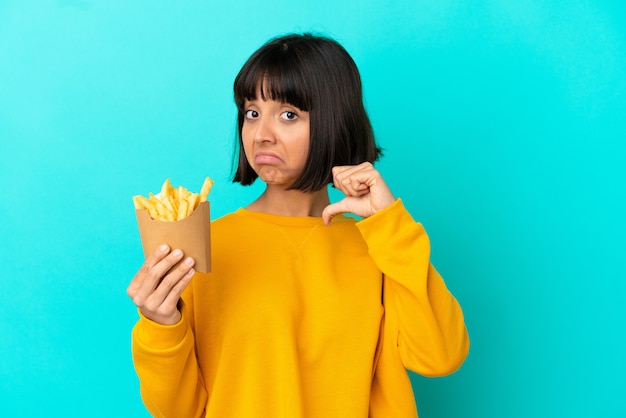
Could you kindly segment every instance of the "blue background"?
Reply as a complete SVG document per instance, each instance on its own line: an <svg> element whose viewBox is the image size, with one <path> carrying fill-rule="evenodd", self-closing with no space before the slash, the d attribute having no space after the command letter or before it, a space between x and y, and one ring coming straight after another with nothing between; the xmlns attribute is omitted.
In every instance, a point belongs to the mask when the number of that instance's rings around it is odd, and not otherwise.
<svg viewBox="0 0 626 418"><path fill-rule="evenodd" d="M378 138L387 153L378 166L392 188L429 232L433 246L432 259L463 306L472 341L471 353L463 367L451 377L432 379L411 375L422 417L626 417L625 310L626 25L626 7L622 1L429 1L413 0L379 1L254 2L78 0L2 0L0 7L0 417L31 417L56 413L66 416L145 417L131 360L129 333L138 315L124 289L143 260L131 196L158 190L164 178L197 190L206 174L217 180L211 195L213 217L220 216L252 200L261 189L230 184L236 110L231 97L232 80L247 57L268 38L284 32L310 30L335 37L350 51L362 72L366 102Z"/></svg>

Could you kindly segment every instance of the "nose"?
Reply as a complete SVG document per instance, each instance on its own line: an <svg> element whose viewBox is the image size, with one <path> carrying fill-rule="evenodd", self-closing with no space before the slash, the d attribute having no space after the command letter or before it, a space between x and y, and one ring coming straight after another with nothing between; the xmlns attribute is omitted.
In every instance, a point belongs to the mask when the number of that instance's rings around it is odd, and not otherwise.
<svg viewBox="0 0 626 418"><path fill-rule="evenodd" d="M276 135L272 118L260 116L254 123L255 127L254 134L253 138L255 142L261 142L274 143L276 140Z"/></svg>

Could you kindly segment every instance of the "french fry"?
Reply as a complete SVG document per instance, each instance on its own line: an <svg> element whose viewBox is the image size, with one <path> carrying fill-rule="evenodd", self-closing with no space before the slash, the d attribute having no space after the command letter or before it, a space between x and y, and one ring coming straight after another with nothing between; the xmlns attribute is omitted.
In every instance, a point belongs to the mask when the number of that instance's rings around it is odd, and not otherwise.
<svg viewBox="0 0 626 418"><path fill-rule="evenodd" d="M185 187L181 186L179 186L177 190L178 194L177 193L178 202L182 202L184 199L185 201L187 197L190 193Z"/></svg>
<svg viewBox="0 0 626 418"><path fill-rule="evenodd" d="M170 213L177 213L177 209L175 204L172 200L169 194L164 195L166 196L160 198L160 200Z"/></svg>
<svg viewBox="0 0 626 418"><path fill-rule="evenodd" d="M179 220L183 219L188 216L188 209L189 205L187 200L182 200L179 205L178 208L177 216L177 220Z"/></svg>
<svg viewBox="0 0 626 418"><path fill-rule="evenodd" d="M138 195L133 197L134 204L136 209L145 209L150 215L152 217L156 219L160 216L159 215L156 204L154 201L148 199L140 195Z"/></svg>
<svg viewBox="0 0 626 418"><path fill-rule="evenodd" d="M145 202L149 203L149 202L145 197L140 195L135 195L137 196L133 196L133 200L135 208L136 209L148 208L147 207L147 206Z"/></svg>
<svg viewBox="0 0 626 418"><path fill-rule="evenodd" d="M160 197L163 198L164 198L169 195L169 191L171 187L170 179L169 178L165 180L162 186L161 191Z"/></svg>
<svg viewBox="0 0 626 418"><path fill-rule="evenodd" d="M173 187L169 178L165 180L158 195L156 195L150 192L147 198L141 195L133 196L133 202L136 209L143 209L147 211L153 219L170 222L183 219L191 214L198 206L202 202L207 201L209 192L215 182L208 177L206 177L203 183L199 194L191 192L182 186Z"/></svg>
<svg viewBox="0 0 626 418"><path fill-rule="evenodd" d="M156 206L157 212L158 212L158 216L157 218L164 221L172 221L175 219L173 211L168 208L163 202L159 200Z"/></svg>
<svg viewBox="0 0 626 418"><path fill-rule="evenodd" d="M200 195L200 201L203 202L207 200L208 196L209 193L214 183L215 182L208 177L206 177L201 188Z"/></svg>
<svg viewBox="0 0 626 418"><path fill-rule="evenodd" d="M187 216L190 215L200 202L200 197L199 195L194 193L190 193L187 197L186 199L188 203L188 211Z"/></svg>

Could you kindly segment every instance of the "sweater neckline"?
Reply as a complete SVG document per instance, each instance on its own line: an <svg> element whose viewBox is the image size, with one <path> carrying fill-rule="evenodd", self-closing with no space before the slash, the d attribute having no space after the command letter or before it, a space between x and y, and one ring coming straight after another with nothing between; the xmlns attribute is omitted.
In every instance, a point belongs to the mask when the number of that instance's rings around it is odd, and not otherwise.
<svg viewBox="0 0 626 418"><path fill-rule="evenodd" d="M309 226L324 225L322 217L304 216L292 216L278 215L252 211L244 208L239 208L235 213L236 215L251 219L262 221L279 225L290 226ZM338 215L333 218L332 222L340 222L349 219L346 215Z"/></svg>

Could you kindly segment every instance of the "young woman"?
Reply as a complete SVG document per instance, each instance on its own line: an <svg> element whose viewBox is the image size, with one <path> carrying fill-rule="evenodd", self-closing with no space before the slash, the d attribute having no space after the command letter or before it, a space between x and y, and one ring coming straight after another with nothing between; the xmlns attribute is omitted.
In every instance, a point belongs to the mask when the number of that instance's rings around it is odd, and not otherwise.
<svg viewBox="0 0 626 418"><path fill-rule="evenodd" d="M461 308L431 263L428 236L389 188L373 164L380 155L363 103L360 77L356 65L342 46L332 39L306 34L280 37L265 44L249 58L234 81L234 96L238 108L239 156L234 181L248 186L259 178L266 184L264 192L251 204L212 222L212 273L194 273L192 258L167 273L185 255L166 246L149 256L128 287L128 293L139 308L140 318L133 331L133 355L145 406L156 417L389 418L417 417L417 413L407 369L430 377L452 373L463 363L470 346ZM344 192L345 198L333 204L329 201L328 184ZM342 215L346 213L356 214L361 220Z"/></svg>

